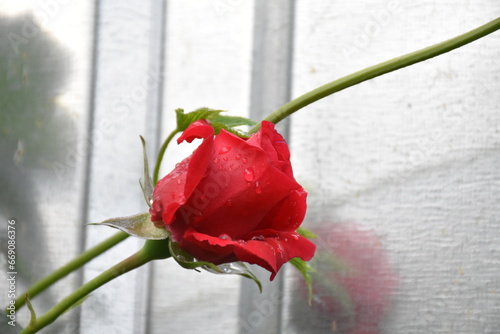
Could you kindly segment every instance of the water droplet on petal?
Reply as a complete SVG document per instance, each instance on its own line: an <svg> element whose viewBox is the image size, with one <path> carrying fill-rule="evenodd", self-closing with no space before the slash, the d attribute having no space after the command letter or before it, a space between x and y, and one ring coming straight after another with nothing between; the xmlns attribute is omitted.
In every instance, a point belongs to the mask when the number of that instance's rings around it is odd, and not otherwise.
<svg viewBox="0 0 500 334"><path fill-rule="evenodd" d="M224 161L228 161L229 158L226 156L224 157L223 158Z"/></svg>
<svg viewBox="0 0 500 334"><path fill-rule="evenodd" d="M255 184L255 191L257 194L261 194L262 193L262 189L258 181Z"/></svg>
<svg viewBox="0 0 500 334"><path fill-rule="evenodd" d="M295 234L292 234L292 236L294 240L298 240L299 239L299 235Z"/></svg>
<svg viewBox="0 0 500 334"><path fill-rule="evenodd" d="M252 237L252 240L260 241L264 241L266 240L265 237L261 235L259 235Z"/></svg>
<svg viewBox="0 0 500 334"><path fill-rule="evenodd" d="M218 236L220 237L218 238L225 240L232 240L232 238L227 234L222 234Z"/></svg>
<svg viewBox="0 0 500 334"><path fill-rule="evenodd" d="M230 151L231 149L231 147L229 146L224 146L220 148L219 153L220 154L224 154Z"/></svg>
<svg viewBox="0 0 500 334"><path fill-rule="evenodd" d="M237 154L236 153L235 160L240 160L242 156L240 155L242 154Z"/></svg>
<svg viewBox="0 0 500 334"><path fill-rule="evenodd" d="M152 206L153 210L157 212L159 212L163 211L163 206L160 200L154 200Z"/></svg>
<svg viewBox="0 0 500 334"><path fill-rule="evenodd" d="M177 178L178 177L183 173L179 171L175 171L175 170L170 174L170 178L173 179Z"/></svg>
<svg viewBox="0 0 500 334"><path fill-rule="evenodd" d="M220 162L220 158L219 157L215 157L213 160L214 163L216 163Z"/></svg>
<svg viewBox="0 0 500 334"><path fill-rule="evenodd" d="M244 179L249 182L253 181L254 177L254 173L252 169L250 168L245 168L244 171Z"/></svg>
<svg viewBox="0 0 500 334"><path fill-rule="evenodd" d="M245 165L248 161L246 158L243 158L242 161Z"/></svg>

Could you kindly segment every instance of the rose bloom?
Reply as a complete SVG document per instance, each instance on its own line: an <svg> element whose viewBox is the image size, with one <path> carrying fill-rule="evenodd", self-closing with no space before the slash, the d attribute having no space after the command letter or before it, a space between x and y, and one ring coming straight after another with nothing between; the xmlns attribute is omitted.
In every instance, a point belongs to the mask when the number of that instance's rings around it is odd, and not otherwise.
<svg viewBox="0 0 500 334"><path fill-rule="evenodd" d="M192 155L177 165L175 169L158 182L153 192L153 201L150 211L151 219L155 224L165 226L171 233L172 240L179 243L180 248L189 253L197 259L218 264L240 261L256 264L270 271L272 280L283 264L296 256L308 262L313 256L315 251L315 245L296 232L304 218L306 210L306 192L294 179L290 160L290 153L287 145L283 138L274 128L274 123L263 121L260 130L248 139L243 139L224 130L214 137L214 128L205 120L200 120L191 124L178 139L178 143L184 141L191 142L197 138L203 138L202 142Z"/></svg>

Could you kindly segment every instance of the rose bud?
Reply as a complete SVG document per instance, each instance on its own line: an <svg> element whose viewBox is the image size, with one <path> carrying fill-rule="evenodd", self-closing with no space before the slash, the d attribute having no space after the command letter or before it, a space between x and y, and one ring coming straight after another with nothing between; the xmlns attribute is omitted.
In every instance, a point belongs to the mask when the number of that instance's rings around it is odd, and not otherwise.
<svg viewBox="0 0 500 334"><path fill-rule="evenodd" d="M274 128L274 124L263 120L260 130L246 140L224 130L214 136L214 128L204 119L191 124L178 139L179 144L183 141L191 142L198 137L204 140L191 155L176 166L174 170L159 181L154 190L153 201L150 211L152 221L167 228L171 233L172 240L178 243L180 248L199 260L219 264L240 261L258 265L270 271L272 280L283 264L296 256L307 262L314 256L315 244L295 232L305 217L307 194L294 178L290 161L290 152L283 138Z"/></svg>

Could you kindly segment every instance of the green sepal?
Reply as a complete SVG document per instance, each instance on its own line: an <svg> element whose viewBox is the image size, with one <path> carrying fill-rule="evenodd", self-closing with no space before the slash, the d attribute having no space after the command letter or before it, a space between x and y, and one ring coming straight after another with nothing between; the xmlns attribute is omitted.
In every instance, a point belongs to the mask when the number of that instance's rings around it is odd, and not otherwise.
<svg viewBox="0 0 500 334"><path fill-rule="evenodd" d="M198 267L212 273L219 274L235 274L253 280L257 285L262 294L262 285L260 281L249 269L243 262L235 262L216 265L210 262L204 261L195 261L193 257L188 253L182 250L176 242L169 240L169 247L170 253L176 262L185 269L193 269L199 272Z"/></svg>
<svg viewBox="0 0 500 334"><path fill-rule="evenodd" d="M246 278L251 279L256 283L259 289L260 293L262 293L262 284L258 278L250 270L243 262L239 261L237 262L226 263L216 266L219 270L213 273L220 274L235 274ZM210 268L203 268L208 271L211 272Z"/></svg>
<svg viewBox="0 0 500 334"><path fill-rule="evenodd" d="M170 236L170 232L163 227L158 227L151 221L151 217L148 212L132 216L109 219L99 223L91 223L87 225L104 225L119 229L133 236L145 239L154 240L159 240L166 239Z"/></svg>
<svg viewBox="0 0 500 334"><path fill-rule="evenodd" d="M193 257L188 253L179 248L179 244L170 240L169 241L169 247L170 253L176 262L182 267L186 269L193 269L199 271L197 268L206 266L213 270L217 272L222 273L222 271L214 264L210 262L204 261L195 261Z"/></svg>
<svg viewBox="0 0 500 334"><path fill-rule="evenodd" d="M142 181L140 178L139 183L141 188L144 196L144 198L147 204L151 207L152 203L153 191L154 189L152 179L149 172L149 167L147 155L146 150L146 143L143 137L141 135L140 137L142 144L143 150L144 170L143 172L144 174Z"/></svg>
<svg viewBox="0 0 500 334"><path fill-rule="evenodd" d="M296 258L291 258L290 263L298 269L302 275L306 284L307 284L308 290L308 302L310 306L312 302L313 291L312 290L312 275L310 275L316 271L305 261L297 257Z"/></svg>
<svg viewBox="0 0 500 334"><path fill-rule="evenodd" d="M317 239L318 237L316 234L309 230L303 227L299 227L296 231L298 234L306 238L311 239Z"/></svg>

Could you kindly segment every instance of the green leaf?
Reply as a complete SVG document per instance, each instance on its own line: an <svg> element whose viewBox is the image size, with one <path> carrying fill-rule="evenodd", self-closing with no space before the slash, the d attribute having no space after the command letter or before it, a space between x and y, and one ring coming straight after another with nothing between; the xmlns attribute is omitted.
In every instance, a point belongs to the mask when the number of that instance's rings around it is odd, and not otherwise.
<svg viewBox="0 0 500 334"><path fill-rule="evenodd" d="M315 272L315 270L305 261L297 257L290 260L290 263L293 265L299 270L303 277L308 288L308 302L310 306L312 302L312 278L311 274Z"/></svg>
<svg viewBox="0 0 500 334"><path fill-rule="evenodd" d="M247 118L236 116L228 116L218 115L209 119L217 135L223 129L240 137L244 138L248 138L250 135L244 131L234 128L238 126L247 125L252 126L256 124L255 122Z"/></svg>
<svg viewBox="0 0 500 334"><path fill-rule="evenodd" d="M162 227L158 227L151 221L151 217L149 213L144 213L136 215L127 217L115 218L109 219L99 223L92 223L87 225L104 225L119 229L133 236L146 239L155 240L167 239L170 235L169 231Z"/></svg>
<svg viewBox="0 0 500 334"><path fill-rule="evenodd" d="M219 134L222 129L223 129L241 138L245 138L246 139L250 137L251 136L247 133L241 130L225 126L224 124L220 123L211 123L211 124L215 131L215 134Z"/></svg>
<svg viewBox="0 0 500 334"><path fill-rule="evenodd" d="M316 239L319 237L311 231L303 227L299 227L296 231L298 234L306 238L311 239Z"/></svg>
<svg viewBox="0 0 500 334"><path fill-rule="evenodd" d="M215 110L204 107L195 110L186 114L183 109L176 109L177 128L180 132L186 130L189 125L198 120L203 119L209 119L218 116L224 110Z"/></svg>
<svg viewBox="0 0 500 334"><path fill-rule="evenodd" d="M235 127L244 125L253 126L257 123L245 117L220 115L225 110L208 109L210 108L202 107L186 114L183 109L176 109L177 124L177 128L179 131L183 131L192 123L198 120L205 119L209 121L211 125L214 129L216 135L223 129L240 137L245 138L250 137L247 133L241 130L235 129Z"/></svg>
<svg viewBox="0 0 500 334"><path fill-rule="evenodd" d="M244 117L236 116L232 116L219 115L208 118L211 122L223 124L228 127L233 127L240 126L244 125L253 126L257 123L252 120Z"/></svg>

